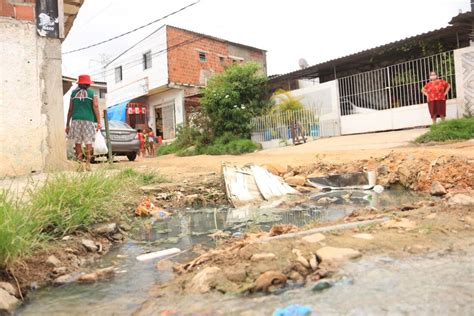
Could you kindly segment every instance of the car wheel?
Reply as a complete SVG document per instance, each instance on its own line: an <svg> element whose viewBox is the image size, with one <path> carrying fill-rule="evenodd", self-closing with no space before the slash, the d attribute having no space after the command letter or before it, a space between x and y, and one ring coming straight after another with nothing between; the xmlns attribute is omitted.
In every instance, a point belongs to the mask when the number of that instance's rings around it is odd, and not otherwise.
<svg viewBox="0 0 474 316"><path fill-rule="evenodd" d="M91 156L90 161L90 163L94 164L96 161L95 156Z"/></svg>
<svg viewBox="0 0 474 316"><path fill-rule="evenodd" d="M131 153L127 154L127 157L129 161L135 161L136 157L137 157L137 153Z"/></svg>

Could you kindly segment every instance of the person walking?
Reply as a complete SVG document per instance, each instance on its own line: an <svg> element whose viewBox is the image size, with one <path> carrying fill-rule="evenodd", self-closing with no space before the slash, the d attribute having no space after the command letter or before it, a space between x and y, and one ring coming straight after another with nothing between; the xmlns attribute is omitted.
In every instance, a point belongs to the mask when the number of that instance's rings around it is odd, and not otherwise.
<svg viewBox="0 0 474 316"><path fill-rule="evenodd" d="M430 80L421 90L423 94L427 97L428 101L428 107L430 115L432 119L433 124L436 124L437 117L440 117L443 122L446 116L446 97L451 87L450 87L449 83L444 80L440 79L435 71L430 71Z"/></svg>
<svg viewBox="0 0 474 316"><path fill-rule="evenodd" d="M152 129L150 128L148 128L148 133L147 131L148 137L148 152L149 156L154 157L155 155L155 143L156 141L155 136Z"/></svg>
<svg viewBox="0 0 474 316"><path fill-rule="evenodd" d="M71 96L66 125L66 133L69 139L73 140L75 144L75 151L77 160L82 162L83 158L82 144L84 144L86 149L86 170L91 171L90 164L92 152L92 145L95 140L96 130L101 130L100 115L97 97L92 89L90 89L90 85L93 83L89 75L80 75L77 82L78 87L72 91Z"/></svg>

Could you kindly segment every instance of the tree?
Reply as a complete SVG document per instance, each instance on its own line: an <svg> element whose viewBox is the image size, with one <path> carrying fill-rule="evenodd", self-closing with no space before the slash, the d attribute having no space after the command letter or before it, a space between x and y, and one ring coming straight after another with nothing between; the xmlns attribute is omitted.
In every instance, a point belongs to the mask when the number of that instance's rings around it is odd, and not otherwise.
<svg viewBox="0 0 474 316"><path fill-rule="evenodd" d="M267 101L265 87L267 79L264 75L260 73L260 66L255 63L252 62L244 64L235 64L227 67L225 71L212 77L203 91L203 96L201 99L201 104L204 108L210 120L210 126L216 138L226 133L231 133L237 137L249 138L250 134L250 124L251 118L261 115L270 107L271 102Z"/></svg>

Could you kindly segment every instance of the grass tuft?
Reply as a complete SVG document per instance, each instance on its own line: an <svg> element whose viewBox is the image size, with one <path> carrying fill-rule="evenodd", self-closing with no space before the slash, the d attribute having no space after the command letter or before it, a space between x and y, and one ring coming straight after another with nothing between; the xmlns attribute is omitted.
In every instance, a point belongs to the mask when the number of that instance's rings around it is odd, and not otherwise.
<svg viewBox="0 0 474 316"><path fill-rule="evenodd" d="M466 140L474 138L474 117L467 117L469 118L456 119L450 120L436 124L431 126L429 131L419 137L414 141L417 143L440 142L459 140Z"/></svg>

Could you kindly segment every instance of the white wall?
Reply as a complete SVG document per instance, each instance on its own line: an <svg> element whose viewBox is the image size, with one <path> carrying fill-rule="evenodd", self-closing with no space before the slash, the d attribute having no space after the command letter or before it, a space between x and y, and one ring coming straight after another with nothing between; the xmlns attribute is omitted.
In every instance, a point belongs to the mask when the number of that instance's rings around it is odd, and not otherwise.
<svg viewBox="0 0 474 316"><path fill-rule="evenodd" d="M175 121L176 125L184 123L184 90L180 89L170 89L170 90L160 93L152 95L148 97L149 108L149 125L154 129L156 128L155 123L155 113L153 109L158 106L161 106L165 104L173 103L175 110Z"/></svg>
<svg viewBox="0 0 474 316"><path fill-rule="evenodd" d="M166 47L166 28L164 27L158 31L142 41L110 64L106 68L107 96L107 106L111 106L120 102L135 98L146 94L151 90L168 84L168 69ZM145 70L143 68L143 54L151 50L152 57L152 67ZM115 81L115 68L122 65L122 70L123 80L117 83Z"/></svg>
<svg viewBox="0 0 474 316"><path fill-rule="evenodd" d="M458 109L460 118L463 114L468 114L468 112L474 113L474 46L470 46L465 48L459 49L454 51L454 55L456 79L456 88L457 98L459 101L459 105Z"/></svg>

